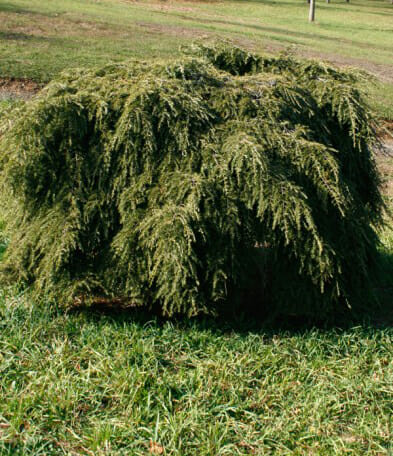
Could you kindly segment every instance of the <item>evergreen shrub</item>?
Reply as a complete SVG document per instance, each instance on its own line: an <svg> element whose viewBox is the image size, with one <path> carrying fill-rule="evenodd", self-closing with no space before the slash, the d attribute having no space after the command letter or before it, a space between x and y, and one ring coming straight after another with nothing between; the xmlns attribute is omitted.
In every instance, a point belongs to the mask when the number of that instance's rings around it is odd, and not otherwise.
<svg viewBox="0 0 393 456"><path fill-rule="evenodd" d="M225 43L195 45L177 60L154 63L138 61L61 74L30 102L16 110L3 121L0 134L2 198L10 241L2 266L2 276L30 284L34 292L56 300L66 306L109 300L116 305L155 305L164 315L210 313L220 310L238 290L253 289L253 305L285 312L322 315L351 306L368 296L377 243L376 228L381 221L382 202L379 190L379 180L372 153L375 135L369 110L355 85L358 75L316 62L298 60L284 55L275 58L255 55Z"/></svg>

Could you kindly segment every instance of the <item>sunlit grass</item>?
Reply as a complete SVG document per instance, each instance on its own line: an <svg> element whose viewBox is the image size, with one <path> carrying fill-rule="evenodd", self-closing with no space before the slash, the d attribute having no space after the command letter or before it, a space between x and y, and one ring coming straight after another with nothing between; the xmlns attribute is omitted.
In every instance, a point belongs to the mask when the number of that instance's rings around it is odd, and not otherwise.
<svg viewBox="0 0 393 456"><path fill-rule="evenodd" d="M298 332L248 330L211 322L173 323L149 319L140 314L105 315L85 312L66 315L50 308L47 304L32 304L27 297L19 296L13 292L9 298L2 297L0 307L1 326L0 339L0 455L146 455L151 450L157 454L179 455L328 454L377 455L386 454L391 446L391 421L393 385L393 330L355 327L347 330L309 330Z"/></svg>

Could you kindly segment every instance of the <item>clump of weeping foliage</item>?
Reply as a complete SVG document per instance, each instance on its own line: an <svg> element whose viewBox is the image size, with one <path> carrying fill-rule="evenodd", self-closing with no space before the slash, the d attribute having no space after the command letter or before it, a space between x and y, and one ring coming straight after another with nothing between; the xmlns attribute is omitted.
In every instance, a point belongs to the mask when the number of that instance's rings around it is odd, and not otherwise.
<svg viewBox="0 0 393 456"><path fill-rule="evenodd" d="M133 62L62 74L36 97L4 120L1 129L2 204L5 210L10 241L2 267L2 275L31 284L33 291L67 305L107 300L115 304L156 306L164 315L217 312L237 290L253 289L253 305L286 312L323 314L350 306L369 293L369 273L373 265L377 241L375 229L381 221L381 201L378 176L370 148L376 139L368 109L354 84L357 76L317 62L301 61L285 56L274 58L251 54L239 48L220 43L195 45L180 59L161 63Z"/></svg>

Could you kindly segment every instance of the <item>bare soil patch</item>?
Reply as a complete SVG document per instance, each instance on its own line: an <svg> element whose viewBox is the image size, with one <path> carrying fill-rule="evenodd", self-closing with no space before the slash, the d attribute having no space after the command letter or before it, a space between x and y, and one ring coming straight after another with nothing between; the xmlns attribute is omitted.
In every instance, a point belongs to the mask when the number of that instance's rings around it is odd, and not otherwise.
<svg viewBox="0 0 393 456"><path fill-rule="evenodd" d="M380 127L379 136L381 140L387 143L389 143L393 141L393 121L385 120Z"/></svg>
<svg viewBox="0 0 393 456"><path fill-rule="evenodd" d="M196 28L184 27L176 25L167 25L155 23L145 22L136 22L135 24L139 27L143 28L146 31L151 33L160 34L170 35L178 37L187 37L196 39L206 37L211 35L205 31Z"/></svg>
<svg viewBox="0 0 393 456"><path fill-rule="evenodd" d="M29 99L43 87L43 85L33 81L26 79L0 78L0 100L16 98Z"/></svg>

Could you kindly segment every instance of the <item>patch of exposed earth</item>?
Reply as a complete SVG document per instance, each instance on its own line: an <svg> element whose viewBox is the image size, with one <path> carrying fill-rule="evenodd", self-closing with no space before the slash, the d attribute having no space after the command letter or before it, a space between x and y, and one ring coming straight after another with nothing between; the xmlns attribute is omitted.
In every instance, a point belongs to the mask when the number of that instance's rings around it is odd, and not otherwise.
<svg viewBox="0 0 393 456"><path fill-rule="evenodd" d="M30 80L26 79L0 78L0 101L4 100L21 99L27 100L29 99L42 88L42 85Z"/></svg>
<svg viewBox="0 0 393 456"><path fill-rule="evenodd" d="M141 28L145 31L149 33L156 34L162 34L169 35L177 37L185 37L195 39L205 38L209 36L209 34L202 30L196 28L184 27L177 25L169 25L154 23L140 21L135 23L135 25Z"/></svg>

